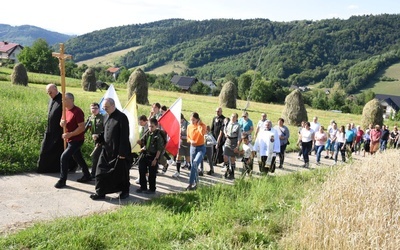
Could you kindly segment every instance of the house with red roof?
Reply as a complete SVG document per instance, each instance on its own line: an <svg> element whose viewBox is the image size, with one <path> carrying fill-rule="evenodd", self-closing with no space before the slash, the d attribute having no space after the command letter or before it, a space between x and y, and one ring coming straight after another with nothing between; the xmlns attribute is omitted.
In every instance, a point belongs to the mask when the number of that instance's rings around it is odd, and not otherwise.
<svg viewBox="0 0 400 250"><path fill-rule="evenodd" d="M120 72L120 68L114 67L109 67L106 71L113 76L114 80L116 80Z"/></svg>
<svg viewBox="0 0 400 250"><path fill-rule="evenodd" d="M16 63L18 62L17 55L22 51L23 47L23 46L20 45L15 43L10 43L5 41L1 41L0 44L0 61L10 61L14 63Z"/></svg>

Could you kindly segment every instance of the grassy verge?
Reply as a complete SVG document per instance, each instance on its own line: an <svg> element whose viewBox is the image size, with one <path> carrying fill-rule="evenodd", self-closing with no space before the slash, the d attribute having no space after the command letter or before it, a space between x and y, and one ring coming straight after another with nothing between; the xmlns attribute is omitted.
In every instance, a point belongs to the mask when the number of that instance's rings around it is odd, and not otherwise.
<svg viewBox="0 0 400 250"><path fill-rule="evenodd" d="M226 185L218 185L211 187L202 187L198 191L166 195L145 203L129 205L110 213L79 218L69 218L57 220L49 223L41 223L20 232L0 238L0 249L159 249L256 249L279 248L278 242L296 218L301 206L301 201L309 191L316 188L326 178L328 170L317 170L276 177L270 176L236 181L234 186Z"/></svg>

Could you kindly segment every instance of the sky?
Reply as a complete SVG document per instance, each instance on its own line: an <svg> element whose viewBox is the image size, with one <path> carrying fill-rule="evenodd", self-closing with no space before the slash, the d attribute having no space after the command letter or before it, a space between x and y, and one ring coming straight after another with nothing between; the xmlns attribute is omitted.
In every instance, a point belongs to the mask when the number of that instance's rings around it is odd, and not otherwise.
<svg viewBox="0 0 400 250"><path fill-rule="evenodd" d="M400 0L394 0L264 0L68 0L64 1L44 0L19 0L17 5L9 1L9 8L6 3L1 4L0 24L6 24L14 26L25 25L30 25L65 34L74 35L79 35L106 28L134 24L140 24L172 18L181 18L189 20L202 20L220 18L247 19L258 18L264 18L274 21L316 20L336 18L347 19L354 15L400 14Z"/></svg>

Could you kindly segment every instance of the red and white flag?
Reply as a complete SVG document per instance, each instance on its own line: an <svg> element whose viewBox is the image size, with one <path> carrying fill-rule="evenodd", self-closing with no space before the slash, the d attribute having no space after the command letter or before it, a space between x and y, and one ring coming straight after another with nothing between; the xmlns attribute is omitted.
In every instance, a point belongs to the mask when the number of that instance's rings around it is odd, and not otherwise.
<svg viewBox="0 0 400 250"><path fill-rule="evenodd" d="M159 123L162 127L164 131L168 134L169 138L169 140L166 145L166 150L170 153L175 156L179 153L178 152L180 145L180 137L181 129L180 125L182 105L182 100L180 97L159 119Z"/></svg>

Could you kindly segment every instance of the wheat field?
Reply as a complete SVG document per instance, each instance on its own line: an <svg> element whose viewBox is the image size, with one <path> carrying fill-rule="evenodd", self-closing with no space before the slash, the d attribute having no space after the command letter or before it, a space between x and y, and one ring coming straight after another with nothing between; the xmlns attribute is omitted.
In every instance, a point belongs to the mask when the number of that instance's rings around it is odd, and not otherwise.
<svg viewBox="0 0 400 250"><path fill-rule="evenodd" d="M329 179L322 186L320 190L314 190L313 195L307 197L303 204L299 220L295 224L293 232L289 233L287 237L282 240L287 249L398 249L400 245L400 188L399 151L395 150L389 150L383 153L379 153L364 160L340 167L337 171L333 171Z"/></svg>

